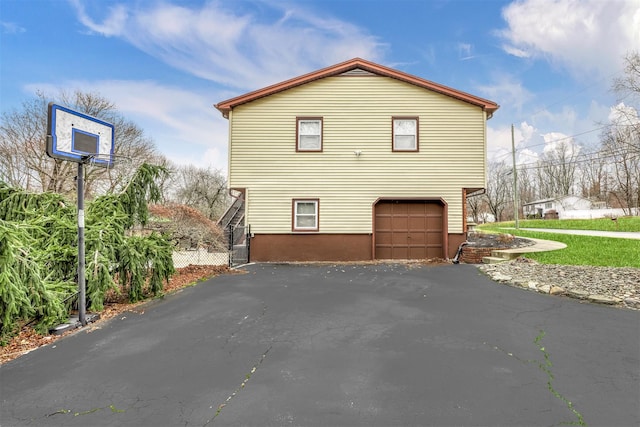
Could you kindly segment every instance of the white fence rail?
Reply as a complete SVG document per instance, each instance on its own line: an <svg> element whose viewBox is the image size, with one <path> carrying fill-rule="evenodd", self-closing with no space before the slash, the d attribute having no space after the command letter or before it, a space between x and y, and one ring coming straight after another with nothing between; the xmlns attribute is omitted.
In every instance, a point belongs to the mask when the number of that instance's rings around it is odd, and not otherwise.
<svg viewBox="0 0 640 427"><path fill-rule="evenodd" d="M621 217L626 215L623 209L605 208L603 209L596 209L574 210L566 210L559 212L559 219L593 219L611 217ZM633 215L638 215L638 210L634 208L631 209Z"/></svg>

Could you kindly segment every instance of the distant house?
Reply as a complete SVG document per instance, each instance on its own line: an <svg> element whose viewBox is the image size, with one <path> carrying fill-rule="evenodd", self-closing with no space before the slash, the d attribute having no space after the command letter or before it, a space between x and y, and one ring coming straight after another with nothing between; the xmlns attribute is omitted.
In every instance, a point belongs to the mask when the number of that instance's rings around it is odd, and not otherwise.
<svg viewBox="0 0 640 427"><path fill-rule="evenodd" d="M374 63L357 58L218 103L216 107L229 121L229 187L238 198L222 224L251 225L251 260L256 261L342 261L356 260L449 258L466 238L466 195L484 188L486 181L486 122L499 107L494 102Z"/></svg>
<svg viewBox="0 0 640 427"><path fill-rule="evenodd" d="M550 214L556 218L562 218L566 216L569 216L568 211L579 211L590 210L592 207L592 202L585 198L577 196L562 196L562 197L543 199L523 204L523 213L525 217L529 217L548 218Z"/></svg>

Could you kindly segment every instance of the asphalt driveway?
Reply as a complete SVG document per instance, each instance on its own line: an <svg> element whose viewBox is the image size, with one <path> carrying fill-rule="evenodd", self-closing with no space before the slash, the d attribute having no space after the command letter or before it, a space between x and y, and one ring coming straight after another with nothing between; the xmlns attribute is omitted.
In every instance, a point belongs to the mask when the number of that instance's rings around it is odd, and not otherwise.
<svg viewBox="0 0 640 427"><path fill-rule="evenodd" d="M539 294L494 283L470 265L418 266L390 265L261 265L246 266L247 274L218 277L102 324L90 333L82 331L0 367L1 426L135 426L298 425L324 426L465 425L549 426L583 421L588 425L627 426L640 424L640 312L587 304L575 300Z"/></svg>

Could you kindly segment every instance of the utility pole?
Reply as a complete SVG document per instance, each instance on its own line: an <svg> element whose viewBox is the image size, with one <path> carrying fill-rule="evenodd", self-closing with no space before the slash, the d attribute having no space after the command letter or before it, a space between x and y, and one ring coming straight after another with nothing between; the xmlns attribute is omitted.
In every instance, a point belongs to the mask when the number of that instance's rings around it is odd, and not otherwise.
<svg viewBox="0 0 640 427"><path fill-rule="evenodd" d="M517 173L516 162L515 146L514 133L514 126L512 123L511 128L512 149L513 171L513 194L514 192L513 198L514 212L515 228L519 230L519 220L518 197Z"/></svg>

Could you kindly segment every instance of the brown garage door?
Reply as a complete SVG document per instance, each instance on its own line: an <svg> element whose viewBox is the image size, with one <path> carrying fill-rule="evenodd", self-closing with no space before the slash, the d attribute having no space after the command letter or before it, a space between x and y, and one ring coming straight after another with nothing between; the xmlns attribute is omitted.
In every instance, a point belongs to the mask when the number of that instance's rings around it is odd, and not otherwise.
<svg viewBox="0 0 640 427"><path fill-rule="evenodd" d="M444 206L438 201L381 201L375 205L375 259L423 259L443 257L443 224Z"/></svg>

